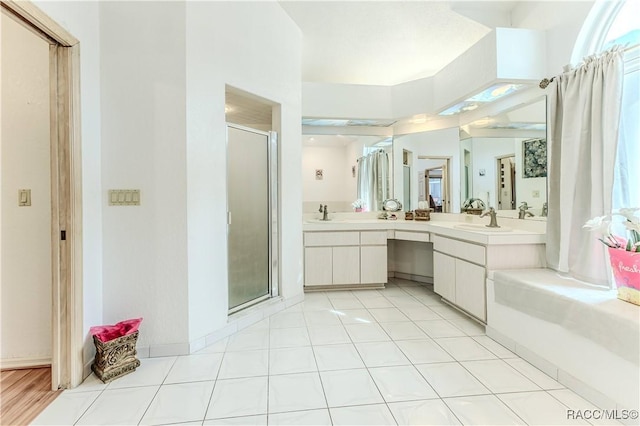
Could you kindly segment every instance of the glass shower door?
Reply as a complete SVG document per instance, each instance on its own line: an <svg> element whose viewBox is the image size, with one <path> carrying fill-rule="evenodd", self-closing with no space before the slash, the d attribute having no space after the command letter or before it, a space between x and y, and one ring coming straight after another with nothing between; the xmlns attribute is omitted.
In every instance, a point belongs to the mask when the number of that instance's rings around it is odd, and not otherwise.
<svg viewBox="0 0 640 426"><path fill-rule="evenodd" d="M229 124L228 129L227 164L228 172L227 193L228 215L228 268L229 290L229 311L233 312L270 297L270 239L269 146L269 134L255 130Z"/></svg>

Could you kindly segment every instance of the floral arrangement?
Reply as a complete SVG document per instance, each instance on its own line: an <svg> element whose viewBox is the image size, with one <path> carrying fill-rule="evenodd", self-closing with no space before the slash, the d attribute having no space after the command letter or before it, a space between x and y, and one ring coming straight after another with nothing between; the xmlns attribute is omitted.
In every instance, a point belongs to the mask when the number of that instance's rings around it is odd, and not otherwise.
<svg viewBox="0 0 640 426"><path fill-rule="evenodd" d="M362 209L364 206L364 201L361 199L356 199L352 204L353 208L358 209Z"/></svg>
<svg viewBox="0 0 640 426"><path fill-rule="evenodd" d="M616 249L622 249L631 252L640 252L640 208L624 208L611 215L600 216L591 219L585 223L584 228L588 228L593 231L598 231L602 233L602 237L598 239L608 247Z"/></svg>

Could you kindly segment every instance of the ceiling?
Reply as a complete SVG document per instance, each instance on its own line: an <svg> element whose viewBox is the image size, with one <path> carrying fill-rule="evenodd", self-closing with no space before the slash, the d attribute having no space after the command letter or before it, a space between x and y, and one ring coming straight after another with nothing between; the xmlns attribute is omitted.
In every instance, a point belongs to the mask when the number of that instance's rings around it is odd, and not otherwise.
<svg viewBox="0 0 640 426"><path fill-rule="evenodd" d="M511 10L518 3L514 1L401 1L280 1L280 5L299 27L303 35L303 50L302 81L310 82L380 85L392 85L434 75L497 26L511 26Z"/></svg>

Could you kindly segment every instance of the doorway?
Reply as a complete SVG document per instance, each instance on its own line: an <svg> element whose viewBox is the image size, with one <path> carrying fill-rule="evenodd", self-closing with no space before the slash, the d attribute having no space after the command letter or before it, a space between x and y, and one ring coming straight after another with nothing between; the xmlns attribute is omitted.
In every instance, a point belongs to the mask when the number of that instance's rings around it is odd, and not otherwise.
<svg viewBox="0 0 640 426"><path fill-rule="evenodd" d="M277 211L276 169L277 161L277 138L275 132L266 132L233 124L228 124L227 147L227 155L228 259L229 313L233 313L265 300L277 294L277 286L274 279L278 274L272 265L277 264L275 245L277 241Z"/></svg>
<svg viewBox="0 0 640 426"><path fill-rule="evenodd" d="M515 210L516 206L516 186L515 155L497 158L497 187L497 210Z"/></svg>
<svg viewBox="0 0 640 426"><path fill-rule="evenodd" d="M428 201L431 208L436 212L451 213L450 164L450 157L442 157L420 156L417 158L421 165L420 170L424 170L424 185L425 201Z"/></svg>
<svg viewBox="0 0 640 426"><path fill-rule="evenodd" d="M2 1L0 5L3 14L7 14L37 36L45 40L48 45L50 108L49 134L50 166L50 259L51 329L51 388L54 390L78 386L83 380L83 363L82 247L82 202L80 122L79 112L80 68L78 40L31 3L27 1ZM25 197L20 194L17 201L22 203Z"/></svg>

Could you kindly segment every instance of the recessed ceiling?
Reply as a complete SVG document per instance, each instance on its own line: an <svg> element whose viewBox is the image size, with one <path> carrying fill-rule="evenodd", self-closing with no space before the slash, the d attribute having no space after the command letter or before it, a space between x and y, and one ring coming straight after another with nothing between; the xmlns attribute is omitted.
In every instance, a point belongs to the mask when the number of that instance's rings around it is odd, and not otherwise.
<svg viewBox="0 0 640 426"><path fill-rule="evenodd" d="M306 82L315 82L382 85L392 85L433 75L478 41L492 29L453 10L451 1L371 1L359 2L345 1L281 1L280 5L301 29L303 36L303 52L302 79ZM483 2L481 6L475 6L489 14L493 12L505 17L505 4L512 6L513 2ZM465 2L465 11L474 6L469 2Z"/></svg>

